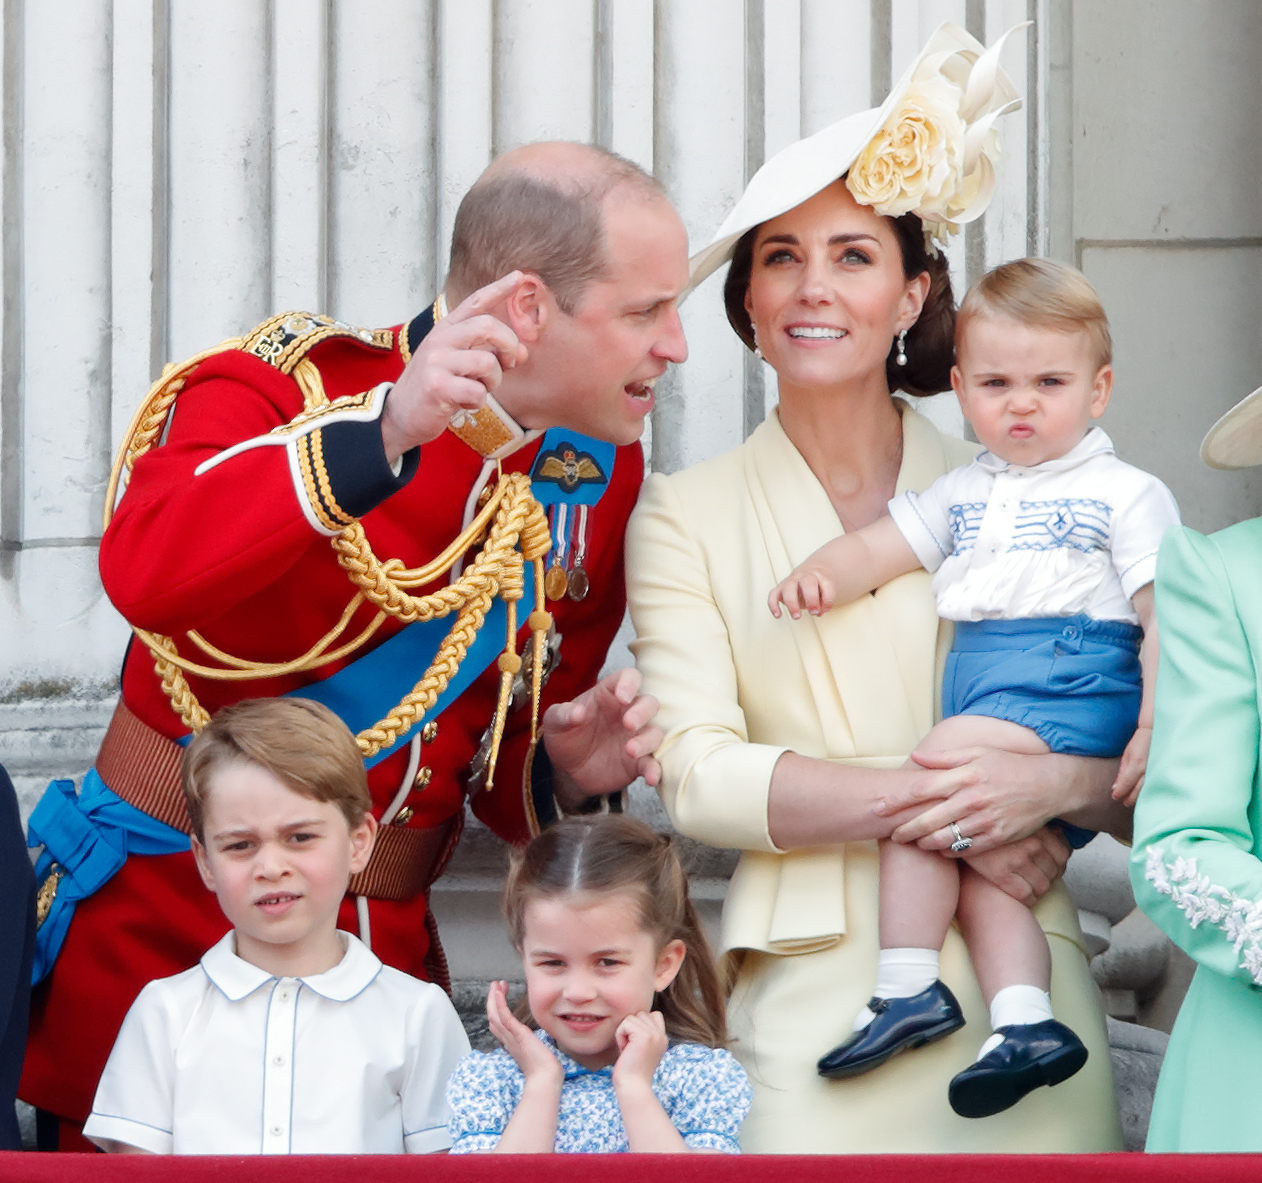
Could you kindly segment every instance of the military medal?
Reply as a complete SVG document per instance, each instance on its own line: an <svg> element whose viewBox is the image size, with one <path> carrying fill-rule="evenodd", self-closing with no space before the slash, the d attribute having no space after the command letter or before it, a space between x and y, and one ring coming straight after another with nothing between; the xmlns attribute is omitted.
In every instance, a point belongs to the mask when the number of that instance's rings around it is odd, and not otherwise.
<svg viewBox="0 0 1262 1183"><path fill-rule="evenodd" d="M590 595L591 583L586 565L592 544L592 507L598 503L608 484L616 458L615 445L578 435L568 429L552 428L545 434L531 472L532 492L540 504L548 508L553 547L544 576L544 589L549 601L567 597L576 603Z"/></svg>
<svg viewBox="0 0 1262 1183"><path fill-rule="evenodd" d="M566 595L570 582L563 564L567 547L567 525L568 507L564 502L552 506L551 519L553 543L552 561L545 574L544 581L544 588L547 599L558 600Z"/></svg>
<svg viewBox="0 0 1262 1183"><path fill-rule="evenodd" d="M578 508L574 563L568 577L568 595L575 602L582 601L588 593L590 586L589 579L584 566L588 544L588 526L589 506L583 504Z"/></svg>

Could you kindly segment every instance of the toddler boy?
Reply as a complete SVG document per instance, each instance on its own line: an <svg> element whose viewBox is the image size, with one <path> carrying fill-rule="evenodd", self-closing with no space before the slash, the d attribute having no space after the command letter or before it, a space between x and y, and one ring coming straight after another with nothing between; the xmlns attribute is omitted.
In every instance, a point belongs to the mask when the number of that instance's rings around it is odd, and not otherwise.
<svg viewBox="0 0 1262 1183"><path fill-rule="evenodd" d="M191 970L146 985L126 1017L102 1076L84 1134L108 1151L194 1154L434 1152L449 1147L444 1085L469 1044L445 991L383 965L356 936L336 930L336 916L350 877L366 866L376 833L362 759L352 734L332 712L311 700L249 699L222 710L189 745L182 768L197 866L233 927Z"/></svg>

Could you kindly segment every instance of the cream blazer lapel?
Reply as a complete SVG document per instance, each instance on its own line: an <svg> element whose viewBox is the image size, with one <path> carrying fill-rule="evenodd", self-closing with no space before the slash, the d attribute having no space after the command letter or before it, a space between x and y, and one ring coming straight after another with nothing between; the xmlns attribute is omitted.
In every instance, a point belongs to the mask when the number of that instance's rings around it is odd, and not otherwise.
<svg viewBox="0 0 1262 1183"><path fill-rule="evenodd" d="M903 758L933 724L935 657L940 629L927 572L916 571L891 582L876 593L817 617L805 617L790 625L831 750L842 756ZM824 488L772 416L751 439L746 458L747 479L777 581L787 576L793 567L842 530ZM904 450L896 491L925 488L952 465L935 428L909 407L903 406ZM838 740L847 734L849 751L842 751Z"/></svg>
<svg viewBox="0 0 1262 1183"><path fill-rule="evenodd" d="M930 574L919 570L895 580L872 595L818 617L785 622L800 656L827 749L845 762L878 767L898 767L933 723L940 666L934 658L950 647L950 627L941 626L934 609ZM846 933L844 848L832 847L781 854L746 853L734 877L724 918L723 949L752 948L779 954L807 953L831 945ZM744 462L745 479L777 581L842 528L823 488L773 416L747 441ZM968 458L970 446L961 441L946 442L922 416L903 406L904 448L896 491L925 488L949 468Z"/></svg>

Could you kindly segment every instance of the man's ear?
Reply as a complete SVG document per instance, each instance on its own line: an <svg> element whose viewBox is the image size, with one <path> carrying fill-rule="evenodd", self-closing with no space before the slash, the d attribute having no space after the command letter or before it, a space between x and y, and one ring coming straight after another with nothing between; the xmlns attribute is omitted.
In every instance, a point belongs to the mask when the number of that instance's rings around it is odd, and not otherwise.
<svg viewBox="0 0 1262 1183"><path fill-rule="evenodd" d="M530 272L524 272L521 280L507 299L505 305L505 321L520 341L530 344L538 340L557 313L557 307L551 293L540 277Z"/></svg>

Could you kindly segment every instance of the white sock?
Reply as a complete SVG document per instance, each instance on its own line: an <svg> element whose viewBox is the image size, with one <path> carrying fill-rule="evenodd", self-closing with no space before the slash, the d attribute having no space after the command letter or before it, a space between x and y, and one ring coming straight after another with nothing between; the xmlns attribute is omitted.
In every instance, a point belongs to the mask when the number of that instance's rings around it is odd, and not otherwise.
<svg viewBox="0 0 1262 1183"><path fill-rule="evenodd" d="M989 1009L992 1030L997 1032L999 1028L1014 1025L1027 1025L1049 1020L1054 1017L1048 992L1032 985L1013 985L1002 989L995 994ZM1003 1036L997 1033L991 1035L982 1045L978 1058L982 1058L1002 1042Z"/></svg>
<svg viewBox="0 0 1262 1183"><path fill-rule="evenodd" d="M879 998L901 998L915 996L929 987L939 976L940 951L936 949L897 948L879 950L876 984L872 996ZM876 1015L865 1005L852 1023L854 1032L865 1029Z"/></svg>

